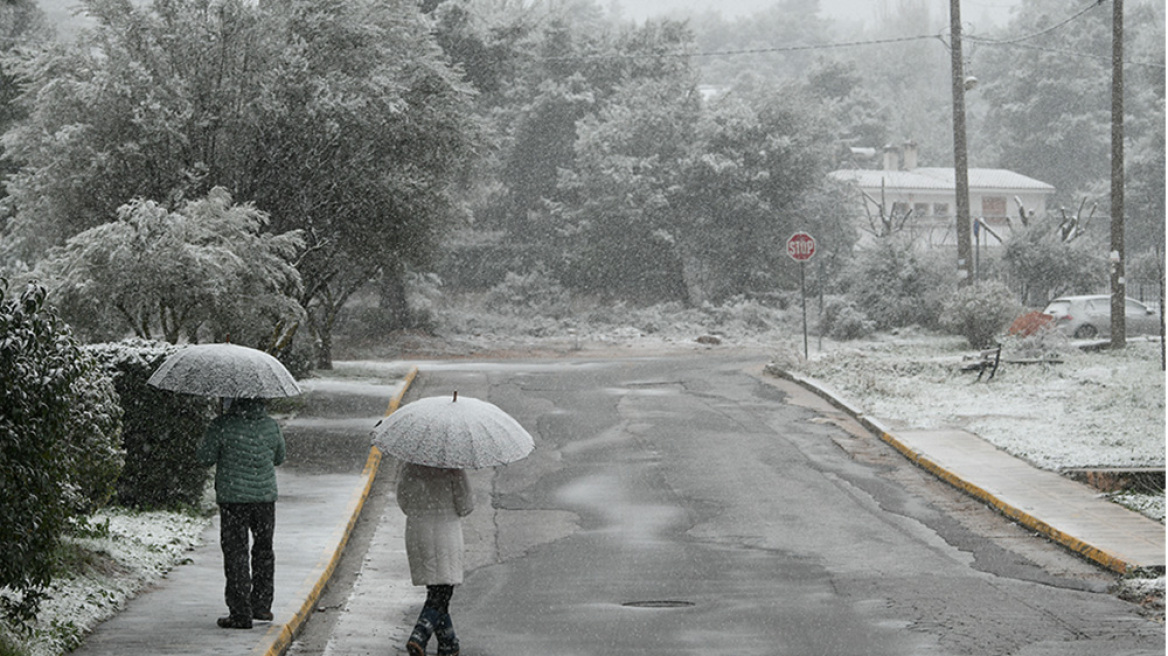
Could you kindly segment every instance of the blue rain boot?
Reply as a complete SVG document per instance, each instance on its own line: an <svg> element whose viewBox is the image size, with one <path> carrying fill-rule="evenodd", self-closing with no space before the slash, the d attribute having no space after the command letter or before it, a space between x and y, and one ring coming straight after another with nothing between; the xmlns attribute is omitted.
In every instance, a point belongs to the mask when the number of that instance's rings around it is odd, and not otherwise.
<svg viewBox="0 0 1168 656"><path fill-rule="evenodd" d="M432 608L424 607L406 645L406 650L410 656L424 656L426 646L441 616L440 612Z"/></svg>
<svg viewBox="0 0 1168 656"><path fill-rule="evenodd" d="M437 656L459 656L460 652L460 647L459 642L454 630L450 614L448 612L441 614L435 626L435 635L438 641Z"/></svg>

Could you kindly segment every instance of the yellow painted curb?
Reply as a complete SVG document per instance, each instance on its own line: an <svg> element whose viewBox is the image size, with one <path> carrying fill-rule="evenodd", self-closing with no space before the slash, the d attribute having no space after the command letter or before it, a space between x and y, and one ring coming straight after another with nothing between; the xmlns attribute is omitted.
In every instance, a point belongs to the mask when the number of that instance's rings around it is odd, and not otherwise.
<svg viewBox="0 0 1168 656"><path fill-rule="evenodd" d="M384 416L390 415L400 407L402 399L416 377L418 373L418 368L414 365L408 372L405 377L403 387L395 397L391 401Z"/></svg>
<svg viewBox="0 0 1168 656"><path fill-rule="evenodd" d="M877 431L883 441L891 445L913 463L967 494L986 503L1004 515L1016 521L1022 525L1043 535L1055 542L1115 572L1126 573L1132 569L1133 565L1120 557L1091 545L1051 526L1047 523L1022 510L1003 501L988 491L964 479L910 448L889 432Z"/></svg>
<svg viewBox="0 0 1168 656"><path fill-rule="evenodd" d="M274 626L269 629L263 642L252 653L267 656L281 656L290 646L296 635L307 621L325 589L338 564L369 494L382 458L380 450L372 446L361 476L362 483L354 493L346 510L349 518L339 541L329 558L326 566L302 605L288 622L281 626ZM409 371L405 377L403 386L390 402L385 415L387 416L399 408L402 400L419 372L415 365Z"/></svg>
<svg viewBox="0 0 1168 656"><path fill-rule="evenodd" d="M881 440L889 444L909 460L950 485L986 503L1007 517L1098 564L1118 573L1126 573L1134 569L1135 565L1112 553L1098 548L1053 527L1047 523L1020 509L1005 502L988 491L970 482L911 448L878 423L812 379L783 370L769 369L770 373L799 384L851 415L869 430L878 435Z"/></svg>

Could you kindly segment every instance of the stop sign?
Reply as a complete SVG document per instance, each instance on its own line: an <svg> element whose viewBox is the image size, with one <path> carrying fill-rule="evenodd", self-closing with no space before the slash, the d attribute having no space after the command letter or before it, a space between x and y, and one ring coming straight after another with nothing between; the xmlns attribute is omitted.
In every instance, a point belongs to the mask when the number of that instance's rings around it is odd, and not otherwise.
<svg viewBox="0 0 1168 656"><path fill-rule="evenodd" d="M792 259L802 262L809 260L815 254L816 248L816 242L812 236L804 232L797 232L790 237L787 242L787 253Z"/></svg>

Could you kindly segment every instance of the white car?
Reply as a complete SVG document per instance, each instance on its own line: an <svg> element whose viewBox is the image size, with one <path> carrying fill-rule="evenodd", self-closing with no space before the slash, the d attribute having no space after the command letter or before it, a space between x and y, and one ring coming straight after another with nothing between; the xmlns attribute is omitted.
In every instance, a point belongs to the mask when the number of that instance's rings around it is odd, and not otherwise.
<svg viewBox="0 0 1168 656"><path fill-rule="evenodd" d="M1065 334L1078 339L1109 338L1111 327L1111 295L1088 295L1059 297L1049 303L1042 313L1052 317L1056 328ZM1158 310L1128 297L1125 301L1125 320L1126 336L1147 335L1159 335L1161 331L1161 318Z"/></svg>

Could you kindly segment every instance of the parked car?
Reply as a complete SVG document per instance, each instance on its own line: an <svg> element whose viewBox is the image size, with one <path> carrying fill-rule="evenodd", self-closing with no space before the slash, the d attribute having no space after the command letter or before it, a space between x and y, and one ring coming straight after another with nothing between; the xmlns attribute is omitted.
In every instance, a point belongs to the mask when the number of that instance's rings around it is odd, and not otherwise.
<svg viewBox="0 0 1168 656"><path fill-rule="evenodd" d="M1057 298L1048 304L1042 313L1052 317L1056 328L1065 334L1078 339L1109 338L1111 326L1111 295L1088 295L1086 296L1069 296ZM1125 301L1125 324L1127 336L1146 335L1159 335L1161 322L1160 313L1158 309L1127 297Z"/></svg>

